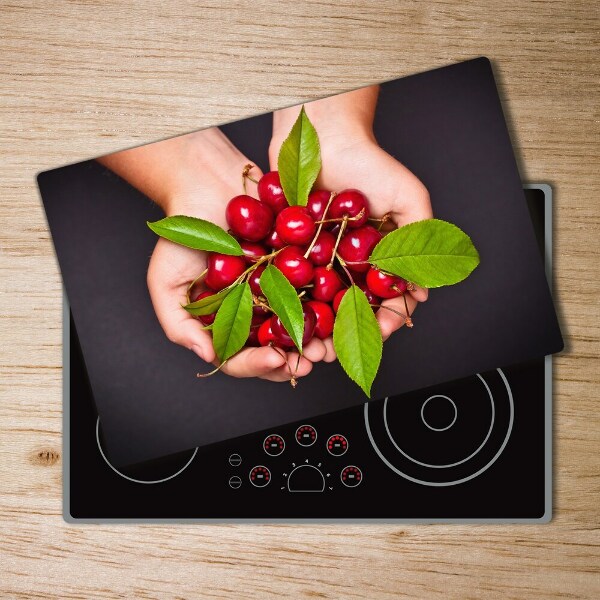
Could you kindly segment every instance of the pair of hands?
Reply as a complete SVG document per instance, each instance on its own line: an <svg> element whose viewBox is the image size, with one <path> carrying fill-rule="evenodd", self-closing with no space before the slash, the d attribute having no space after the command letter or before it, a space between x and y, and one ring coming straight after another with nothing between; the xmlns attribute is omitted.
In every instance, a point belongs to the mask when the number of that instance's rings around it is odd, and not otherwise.
<svg viewBox="0 0 600 600"><path fill-rule="evenodd" d="M378 146L371 131L378 88L363 89L307 104L305 108L318 133L321 147L322 167L315 188L335 191L356 187L367 195L372 216L380 217L388 213L396 227L432 217L428 191L409 170ZM206 219L226 229L225 206L231 198L242 193L242 172L245 165L252 162L235 148L219 129L214 128L104 157L99 160L158 203L168 216L181 214ZM189 283L206 269L206 254L160 238L149 263L147 281L155 312L169 340L193 351L206 362L215 362L216 358L209 332L203 330L200 322L182 309ZM281 354L268 347L244 348L223 366L222 371L234 377L259 377L273 381L289 381L288 364L296 366L298 353ZM298 363L296 377L306 376L317 361L333 362L336 358L331 339L321 340L315 338L306 345ZM273 135L269 150L270 169L276 171L279 150L299 112L298 106L274 112ZM379 310L376 315L385 339L404 324L404 319L390 310ZM427 290L417 288L406 297L411 315L419 301L427 300ZM404 299L398 298L384 301L383 305L405 313ZM247 194L257 197L256 185L247 181ZM262 174L256 166L250 173L257 181Z"/></svg>

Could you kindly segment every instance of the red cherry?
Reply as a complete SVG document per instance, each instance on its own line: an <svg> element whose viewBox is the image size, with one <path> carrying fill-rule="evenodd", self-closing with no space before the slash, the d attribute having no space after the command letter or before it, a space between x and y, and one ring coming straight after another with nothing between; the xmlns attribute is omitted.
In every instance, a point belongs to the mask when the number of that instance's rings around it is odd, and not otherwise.
<svg viewBox="0 0 600 600"><path fill-rule="evenodd" d="M369 268L369 263L366 262L374 248L383 236L373 227L368 225L355 229L351 229L343 236L338 246L338 252L341 258L345 261L349 270L356 272L366 272Z"/></svg>
<svg viewBox="0 0 600 600"><path fill-rule="evenodd" d="M309 194L306 207L308 210L312 218L316 221L323 219L324 212L332 192L324 190L316 190ZM324 224L325 226L329 224Z"/></svg>
<svg viewBox="0 0 600 600"><path fill-rule="evenodd" d="M308 210L302 206L289 206L278 214L275 223L275 228L282 241L288 244L304 245L310 242L314 235L316 227L315 223Z"/></svg>
<svg viewBox="0 0 600 600"><path fill-rule="evenodd" d="M273 223L273 214L270 208L258 200L247 195L240 195L231 199L227 205L226 210L226 219L228 224L234 235L249 241L258 241L264 238L269 231Z"/></svg>
<svg viewBox="0 0 600 600"><path fill-rule="evenodd" d="M207 273L204 282L211 289L217 291L221 290L230 285L243 273L246 268L246 263L244 258L237 256L233 256L215 253L209 253L207 263Z"/></svg>
<svg viewBox="0 0 600 600"><path fill-rule="evenodd" d="M350 217L355 217L363 210L361 218L354 220L348 220L348 227L354 229L361 227L366 223L369 216L368 206L366 197L360 191L353 189L349 189L341 192L336 196L332 202L326 218L341 218L345 216Z"/></svg>
<svg viewBox="0 0 600 600"><path fill-rule="evenodd" d="M290 348L294 347L294 343L281 321L275 314L271 319L271 329L274 336L276 345L286 348ZM316 325L316 315L312 308L306 304L303 305L304 329L302 343L305 344L313 337Z"/></svg>
<svg viewBox="0 0 600 600"><path fill-rule="evenodd" d="M242 248L247 263L250 264L254 263L257 260L268 253L266 247L262 244L254 242L250 242L242 239L243 240L239 240L240 247Z"/></svg>
<svg viewBox="0 0 600 600"><path fill-rule="evenodd" d="M394 298L403 294L407 288L407 284L405 280L399 277L387 274L374 267L371 267L368 272L366 278L366 282L369 289L376 295L385 299Z"/></svg>
<svg viewBox="0 0 600 600"><path fill-rule="evenodd" d="M260 328L264 322L270 320L266 313L261 315L253 315L252 319L251 324L249 335L245 344L247 346L259 346L260 344L258 335Z"/></svg>
<svg viewBox="0 0 600 600"><path fill-rule="evenodd" d="M258 265L250 274L248 278L248 282L251 290L253 294L259 296L263 295L260 286L260 278L266 267L265 265Z"/></svg>
<svg viewBox="0 0 600 600"><path fill-rule="evenodd" d="M206 315L202 315L198 316L198 317L204 325L211 325L214 321L216 316L216 312ZM214 295L214 291L208 290L197 295L192 301L195 302L204 298Z"/></svg>
<svg viewBox="0 0 600 600"><path fill-rule="evenodd" d="M279 252L274 259L274 264L284 275L295 288L301 287L310 283L313 277L313 266L311 262L304 257L302 248L295 246L288 246Z"/></svg>
<svg viewBox="0 0 600 600"><path fill-rule="evenodd" d="M275 338L272 331L271 324L272 320L270 317L259 326L257 335L260 346L268 346L270 342L274 342Z"/></svg>
<svg viewBox="0 0 600 600"><path fill-rule="evenodd" d="M275 215L288 206L281 184L279 174L277 171L273 171L267 173L262 176L258 183L257 189L259 198L261 201L269 206Z"/></svg>
<svg viewBox="0 0 600 600"><path fill-rule="evenodd" d="M378 305L381 303L381 299L376 296L370 291L366 285L357 284L360 289L364 292L369 302L373 307L373 309L376 313L378 306L373 306L374 305ZM338 312L339 306L344 295L347 291L347 289L343 289L336 294L333 301L333 308L336 314Z"/></svg>
<svg viewBox="0 0 600 600"><path fill-rule="evenodd" d="M314 299L324 302L331 302L334 298L337 292L343 287L343 283L338 273L334 269L329 270L325 267L316 267L314 270L314 277L313 282L314 286L311 291L311 294Z"/></svg>
<svg viewBox="0 0 600 600"><path fill-rule="evenodd" d="M270 248L277 250L282 248L286 246L285 242L282 241L279 235L275 229L272 229L267 235L264 241Z"/></svg>
<svg viewBox="0 0 600 600"><path fill-rule="evenodd" d="M323 266L328 264L332 257L336 241L336 238L330 232L322 230L317 237L316 241L309 254L309 258L312 263L317 266Z"/></svg>
<svg viewBox="0 0 600 600"><path fill-rule="evenodd" d="M320 339L324 339L332 335L335 317L334 313L330 305L324 302L313 300L306 303L307 306L311 307L315 314L316 318L316 324L314 334L314 336Z"/></svg>

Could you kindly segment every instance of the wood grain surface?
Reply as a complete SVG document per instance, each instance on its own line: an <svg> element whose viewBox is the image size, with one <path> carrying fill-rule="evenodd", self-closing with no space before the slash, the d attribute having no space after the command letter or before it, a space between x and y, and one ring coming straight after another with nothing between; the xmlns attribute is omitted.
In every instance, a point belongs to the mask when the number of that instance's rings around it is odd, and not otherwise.
<svg viewBox="0 0 600 600"><path fill-rule="evenodd" d="M103 0L25 2L2 0L0 6L1 145L0 177L0 598L247 598L286 597L349 598L600 598L599 469L599 255L600 13L597 1L497 2L293 1L120 2ZM555 188L555 290L567 347L555 362L555 517L550 525L506 526L277 525L153 526L72 526L61 518L61 280L35 181L38 171L359 86L483 55L492 59L524 181L549 181ZM506 290L516 309L520 290Z"/></svg>

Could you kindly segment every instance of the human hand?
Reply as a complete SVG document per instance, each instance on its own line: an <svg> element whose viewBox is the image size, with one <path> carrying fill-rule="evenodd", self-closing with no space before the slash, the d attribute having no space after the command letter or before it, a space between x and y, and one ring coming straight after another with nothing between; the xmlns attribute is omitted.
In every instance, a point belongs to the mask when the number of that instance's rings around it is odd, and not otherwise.
<svg viewBox="0 0 600 600"><path fill-rule="evenodd" d="M249 161L227 139L219 130L215 128L104 157L100 161L123 177L158 203L168 216L185 215L206 219L226 229L225 206L232 197L242 193L242 170ZM162 238L157 243L150 260L147 277L148 288L157 317L169 340L193 351L203 360L217 364L211 336L203 327L201 322L182 309L190 283L206 269L206 253L184 247ZM246 348L227 361L221 370L234 377L260 377L273 381L290 381L288 363L294 370L297 364L296 378L307 375L312 368L312 362L323 358L320 347L308 344L299 362L297 353L277 351L269 347ZM248 193L257 197L254 184L248 180ZM259 169L254 168L251 175L260 177Z"/></svg>
<svg viewBox="0 0 600 600"><path fill-rule="evenodd" d="M386 215L396 227L415 221L431 218L432 212L428 191L415 175L378 145L372 133L372 119L376 97L372 87L305 105L306 111L317 130L321 148L322 168L314 188L335 191L351 188L360 189L368 198L372 217L382 218ZM274 120L274 133L269 152L271 168L276 171L279 150L299 111L297 107L278 111ZM393 310L379 310L376 315L385 340L405 323L405 319L397 313L406 313L404 299L400 297L383 301L382 306ZM418 303L427 300L428 290L415 287L406 297L409 314L413 313Z"/></svg>

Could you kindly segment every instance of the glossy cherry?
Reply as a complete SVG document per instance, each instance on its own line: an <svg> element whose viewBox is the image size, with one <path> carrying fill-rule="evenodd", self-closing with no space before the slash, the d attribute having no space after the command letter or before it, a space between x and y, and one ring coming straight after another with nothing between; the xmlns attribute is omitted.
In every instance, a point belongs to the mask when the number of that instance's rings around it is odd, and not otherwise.
<svg viewBox="0 0 600 600"><path fill-rule="evenodd" d="M271 329L275 340L275 344L285 349L294 347L294 343L281 321L275 314L271 319ZM314 334L316 325L316 316L312 308L306 304L303 304L304 330L302 342L304 344L308 343Z"/></svg>
<svg viewBox="0 0 600 600"><path fill-rule="evenodd" d="M259 181L257 188L259 199L270 207L274 214L277 214L288 206L281 184L279 174L276 170L263 175Z"/></svg>
<svg viewBox="0 0 600 600"><path fill-rule="evenodd" d="M266 247L260 243L247 241L248 240L243 240L239 240L240 247L242 248L245 257L248 264L252 264L257 260L268 253Z"/></svg>
<svg viewBox="0 0 600 600"><path fill-rule="evenodd" d="M369 302L373 307L373 309L376 313L378 306L373 306L374 305L378 305L381 303L381 299L373 294L368 288L365 284L357 284L360 289L364 292ZM347 291L347 289L343 289L334 296L333 302L333 310L337 313L342 299L344 295Z"/></svg>
<svg viewBox="0 0 600 600"><path fill-rule="evenodd" d="M366 223L369 216L368 204L365 196L360 191L353 189L349 189L341 192L335 197L331 204L327 217L333 219L341 218L345 216L350 217L355 217L362 212L362 216L358 219L354 220L348 220L348 227L353 229L361 227Z"/></svg>
<svg viewBox="0 0 600 600"><path fill-rule="evenodd" d="M355 272L365 272L369 270L370 264L366 262L375 246L382 238L382 234L373 227L366 225L359 228L349 230L342 238L338 246L338 252L340 256L346 263L348 269Z"/></svg>
<svg viewBox="0 0 600 600"><path fill-rule="evenodd" d="M332 269L329 270L325 267L317 267L314 269L313 286L314 286L311 291L312 298L323 302L331 302L334 298L337 292L343 287L343 283L338 273Z"/></svg>
<svg viewBox="0 0 600 600"><path fill-rule="evenodd" d="M240 195L231 199L227 205L226 210L226 220L232 232L237 236L248 241L256 242L264 238L270 230L273 223L273 213L269 206L247 195Z"/></svg>
<svg viewBox="0 0 600 600"><path fill-rule="evenodd" d="M316 317L316 324L314 332L314 336L320 339L324 339L332 335L334 326L335 316L330 304L320 301L312 300L306 303L314 312Z"/></svg>
<svg viewBox="0 0 600 600"><path fill-rule="evenodd" d="M199 320L205 325L211 325L214 321L216 316L216 312L206 315L202 315L198 316ZM193 303L204 298L214 295L214 291L208 290L199 294L193 299Z"/></svg>
<svg viewBox="0 0 600 600"><path fill-rule="evenodd" d="M309 194L306 207L308 210L312 218L316 221L323 219L325 209L329 201L331 194L331 192L324 190L316 190Z"/></svg>
<svg viewBox="0 0 600 600"><path fill-rule="evenodd" d="M296 288L304 286L310 283L313 277L314 268L311 262L303 256L303 249L297 246L288 246L279 252L275 257L273 263L284 275L290 282Z"/></svg>
<svg viewBox="0 0 600 600"><path fill-rule="evenodd" d="M252 294L259 296L263 295L260 286L260 278L266 267L264 264L261 264L252 271L248 277L248 281Z"/></svg>
<svg viewBox="0 0 600 600"><path fill-rule="evenodd" d="M275 229L272 229L267 235L264 241L271 249L277 250L283 248L286 244L279 236L279 235Z"/></svg>
<svg viewBox="0 0 600 600"><path fill-rule="evenodd" d="M261 346L268 346L270 342L275 342L275 337L273 334L271 326L272 318L269 318L260 325L257 333L258 341Z"/></svg>
<svg viewBox="0 0 600 600"><path fill-rule="evenodd" d="M288 244L302 245L310 242L314 236L316 227L314 219L311 216L307 208L302 206L289 206L280 212L277 216L275 223L275 228L282 241Z"/></svg>
<svg viewBox="0 0 600 600"><path fill-rule="evenodd" d="M269 314L262 314L260 315L253 315L250 328L249 337L247 338L246 345L249 346L259 346L260 344L258 333L263 323L270 320Z"/></svg>
<svg viewBox="0 0 600 600"><path fill-rule="evenodd" d="M233 256L215 253L209 253L207 263L207 273L204 282L207 286L213 290L218 291L230 285L243 273L246 268L246 262L244 258L237 256Z"/></svg>
<svg viewBox="0 0 600 600"><path fill-rule="evenodd" d="M315 266L323 266L328 264L332 257L336 241L336 237L329 232L322 230L317 237L316 241L311 250L308 257Z"/></svg>
<svg viewBox="0 0 600 600"><path fill-rule="evenodd" d="M385 299L394 298L402 295L407 290L407 282L402 278L385 273L372 266L367 273L366 280L367 286L375 295Z"/></svg>

